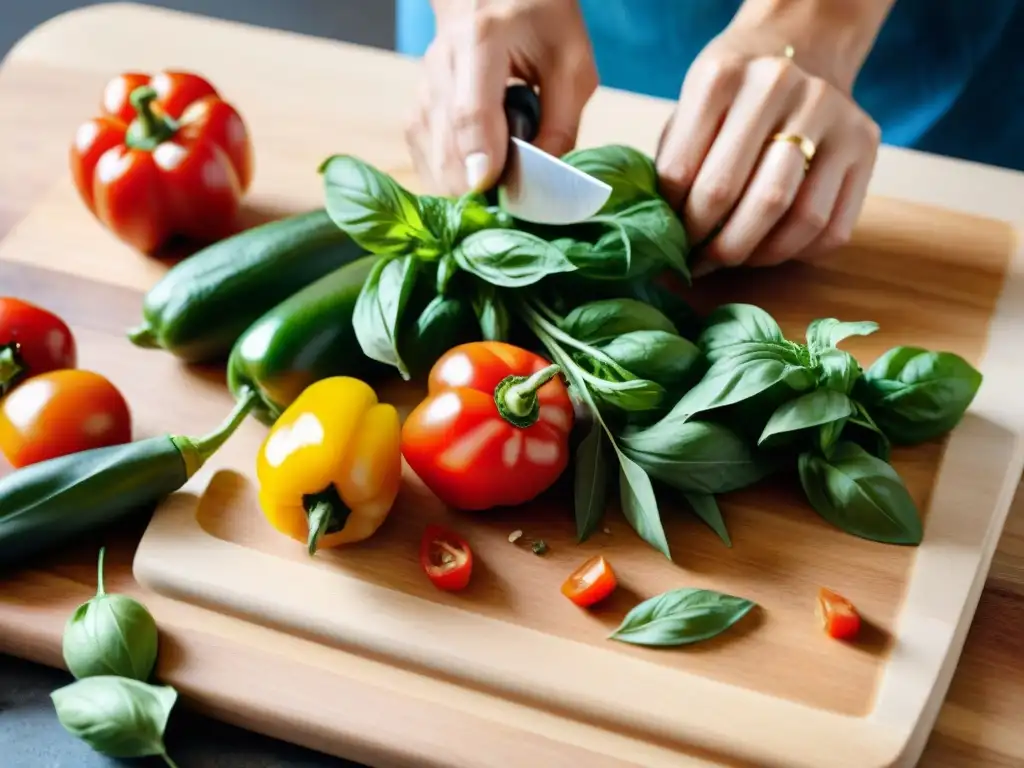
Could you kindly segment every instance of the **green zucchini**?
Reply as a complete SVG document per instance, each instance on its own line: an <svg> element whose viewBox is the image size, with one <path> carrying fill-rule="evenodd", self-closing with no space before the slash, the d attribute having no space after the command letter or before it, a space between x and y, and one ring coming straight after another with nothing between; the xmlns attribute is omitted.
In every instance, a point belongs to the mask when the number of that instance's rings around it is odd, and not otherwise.
<svg viewBox="0 0 1024 768"><path fill-rule="evenodd" d="M259 399L251 414L264 424L270 425L310 384L327 377L345 375L372 383L395 373L394 369L371 359L363 353L354 332L352 321L356 303L362 287L379 256L369 255L337 269L289 297L263 315L240 336L232 349L227 366L227 383L235 397L241 399L255 391Z"/></svg>
<svg viewBox="0 0 1024 768"><path fill-rule="evenodd" d="M365 251L352 241L322 209L270 222L244 231L204 248L171 269L148 291L143 304L143 323L128 332L129 341L140 347L164 349L188 363L219 362L227 356L234 343L251 324L274 306L328 273L365 255Z"/></svg>

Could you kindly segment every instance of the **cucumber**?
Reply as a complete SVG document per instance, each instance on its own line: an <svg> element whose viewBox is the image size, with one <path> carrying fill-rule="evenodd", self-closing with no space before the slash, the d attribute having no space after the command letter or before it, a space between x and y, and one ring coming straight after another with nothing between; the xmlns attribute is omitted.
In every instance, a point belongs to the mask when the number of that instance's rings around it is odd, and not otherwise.
<svg viewBox="0 0 1024 768"><path fill-rule="evenodd" d="M346 375L372 383L398 373L393 368L368 358L362 351L354 332L352 321L357 297L379 256L369 255L337 269L289 297L259 318L239 337L230 353L227 366L227 385L238 400L253 390L258 394L259 400L251 413L260 422L269 425L311 384L323 378Z"/></svg>
<svg viewBox="0 0 1024 768"><path fill-rule="evenodd" d="M266 312L293 294L332 271L365 255L365 251L357 245L321 209L264 224L239 233L200 250L171 269L148 291L143 304L143 323L128 332L129 341L140 347L162 349L189 363L222 361L245 330Z"/></svg>

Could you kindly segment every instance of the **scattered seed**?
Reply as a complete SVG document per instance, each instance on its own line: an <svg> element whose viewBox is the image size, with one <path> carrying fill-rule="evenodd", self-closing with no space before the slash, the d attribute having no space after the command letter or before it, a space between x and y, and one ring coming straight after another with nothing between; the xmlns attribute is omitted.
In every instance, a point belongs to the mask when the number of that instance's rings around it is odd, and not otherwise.
<svg viewBox="0 0 1024 768"><path fill-rule="evenodd" d="M516 530L509 534L508 539L509 542L515 544L523 535L523 530Z"/></svg>
<svg viewBox="0 0 1024 768"><path fill-rule="evenodd" d="M611 533L611 529L607 527L603 528L603 533L606 534L610 535Z"/></svg>
<svg viewBox="0 0 1024 768"><path fill-rule="evenodd" d="M544 555L548 550L548 545L542 540L538 540L533 542L532 547L533 552L538 555Z"/></svg>

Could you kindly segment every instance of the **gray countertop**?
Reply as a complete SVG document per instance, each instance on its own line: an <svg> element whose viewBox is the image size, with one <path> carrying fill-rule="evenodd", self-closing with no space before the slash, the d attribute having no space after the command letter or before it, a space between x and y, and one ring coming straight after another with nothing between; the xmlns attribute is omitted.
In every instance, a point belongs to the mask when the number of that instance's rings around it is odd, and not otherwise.
<svg viewBox="0 0 1024 768"><path fill-rule="evenodd" d="M73 680L67 672L30 663L0 654L0 764L5 768L113 768L120 765L158 768L164 764L160 758L118 761L95 753L86 745L65 731L56 718L49 693ZM359 768L356 764L328 756L198 716L179 706L172 714L165 740L168 752L181 768Z"/></svg>

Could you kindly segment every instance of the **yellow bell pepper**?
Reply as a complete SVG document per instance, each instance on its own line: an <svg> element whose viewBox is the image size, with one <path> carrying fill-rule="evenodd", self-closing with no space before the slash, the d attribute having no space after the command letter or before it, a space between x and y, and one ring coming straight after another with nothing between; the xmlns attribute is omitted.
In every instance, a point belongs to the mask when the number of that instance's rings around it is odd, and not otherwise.
<svg viewBox="0 0 1024 768"><path fill-rule="evenodd" d="M264 440L257 457L260 505L269 522L279 531L306 544L311 556L319 549L360 541L372 535L386 519L398 494L401 480L400 420L394 405L379 403L374 390L364 382L350 377L332 377L313 383L281 414Z"/></svg>

